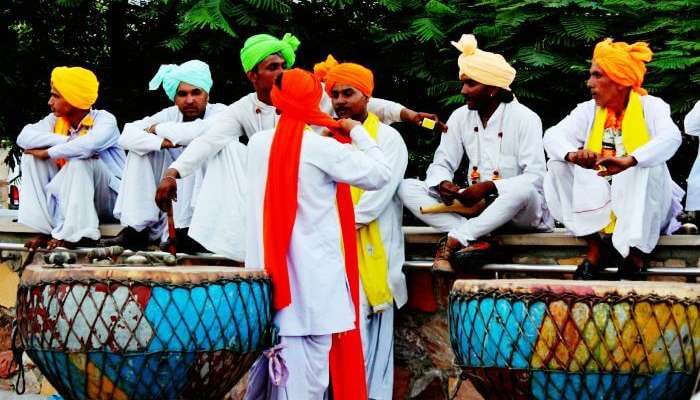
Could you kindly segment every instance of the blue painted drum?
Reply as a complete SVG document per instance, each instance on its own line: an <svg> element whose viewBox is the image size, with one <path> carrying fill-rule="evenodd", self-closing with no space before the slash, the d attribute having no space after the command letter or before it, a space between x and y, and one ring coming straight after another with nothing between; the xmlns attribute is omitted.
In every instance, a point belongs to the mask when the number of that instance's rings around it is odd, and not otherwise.
<svg viewBox="0 0 700 400"><path fill-rule="evenodd" d="M463 280L456 282L450 295L448 312L451 344L464 378L468 378L485 399L688 399L700 367L700 285L663 282L585 282L550 280Z"/></svg>
<svg viewBox="0 0 700 400"><path fill-rule="evenodd" d="M249 271L232 267L162 267L120 266L116 267L80 266L60 269L31 266L23 274L18 293L17 306L18 331L27 353L60 394L66 399L221 399L245 374L269 340L271 290L269 280L263 271Z"/></svg>

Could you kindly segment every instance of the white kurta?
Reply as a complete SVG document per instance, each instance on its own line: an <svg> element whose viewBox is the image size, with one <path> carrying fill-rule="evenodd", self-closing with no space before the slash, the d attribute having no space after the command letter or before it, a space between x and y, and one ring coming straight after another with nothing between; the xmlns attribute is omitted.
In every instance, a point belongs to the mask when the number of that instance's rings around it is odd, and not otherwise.
<svg viewBox="0 0 700 400"><path fill-rule="evenodd" d="M250 93L229 106L214 118L187 123L180 124L180 130L187 131L189 136L197 137L170 166L178 171L181 177L186 177L194 173L208 160L204 179L195 203L195 208L188 234L209 250L241 262L245 255L245 213L246 175L244 170L246 149L239 141L239 137L244 135L250 138L257 132L274 128L279 118L275 107L261 102L255 93ZM400 120L400 113L403 108L400 104L380 99L370 99L370 109L382 119L393 122ZM320 104L330 107L330 102L325 94ZM207 206L196 207L199 201Z"/></svg>
<svg viewBox="0 0 700 400"><path fill-rule="evenodd" d="M610 222L610 211L615 213L617 221L612 240L615 247L622 256L628 256L630 247L635 247L646 253L651 252L656 245L661 232L671 233L681 226L675 218L682 209L681 202L684 192L671 178L665 162L673 156L682 141L679 130L671 118L669 106L662 100L652 95L641 96L645 119L651 140L630 154L639 164L613 176L611 185L594 170L585 169L565 161L565 155L586 146L595 115L595 101L591 100L580 104L564 119L546 132L544 139L545 148L550 159L548 172L544 185L547 202L554 218L562 222L575 236L585 236L600 231Z"/></svg>
<svg viewBox="0 0 700 400"><path fill-rule="evenodd" d="M35 124L26 125L17 138L18 146L25 149L48 148L50 160L39 160L26 154L22 159L22 177L19 222L46 234L51 234L54 238L74 242L84 238L96 239L100 238L99 221L112 219L112 210L118 192L126 155L118 145L119 132L115 117L105 110L90 110L94 123L86 136L80 136L73 129L67 137L52 133L57 119L52 113ZM55 164L56 160L62 158L68 160L68 164L59 171Z"/></svg>
<svg viewBox="0 0 700 400"><path fill-rule="evenodd" d="M477 239L508 223L519 229L548 230L554 225L542 195L542 181L546 171L542 139L541 119L527 107L515 101L500 104L484 127L476 110L471 110L465 105L454 111L447 122L449 131L442 135L440 144L428 169L425 182L412 179L404 180L400 189L400 195L405 205L420 219L439 230L445 231L465 245L469 242ZM478 167L482 181L491 179L494 170L498 170L502 179L494 181L499 196L481 215L470 219L452 213L424 215L420 212L420 207L438 202L440 198L434 188L445 180L451 181L465 153L469 162L467 178L474 166ZM499 137L499 132L503 132L502 141Z"/></svg>
<svg viewBox="0 0 700 400"><path fill-rule="evenodd" d="M686 211L695 211L700 210L700 152L694 163L688 178L687 183ZM684 125L686 134L696 136L700 136L700 101L698 101L690 112L685 116Z"/></svg>
<svg viewBox="0 0 700 400"><path fill-rule="evenodd" d="M171 106L153 115L140 120L125 124L119 143L123 149L129 151L114 212L115 217L120 219L122 225L131 227L139 231L148 228L152 239L160 238L165 235L165 215L159 210L154 201L156 189L165 171L191 141L196 137L191 134L198 132L181 128L183 116L177 106ZM178 180L177 202L173 205L174 222L177 228L189 227L193 210L192 199L196 189L201 184L202 174L199 170L196 174ZM210 118L217 113L224 110L226 106L219 104L208 104L203 119ZM181 147L170 149L161 149L161 143L166 139ZM152 125L156 125L156 134L151 134L145 131Z"/></svg>

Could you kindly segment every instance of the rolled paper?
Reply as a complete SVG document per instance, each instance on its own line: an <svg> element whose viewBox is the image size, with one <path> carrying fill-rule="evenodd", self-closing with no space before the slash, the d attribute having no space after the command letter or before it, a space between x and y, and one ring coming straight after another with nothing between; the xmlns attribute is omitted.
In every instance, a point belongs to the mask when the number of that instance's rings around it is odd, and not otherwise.
<svg viewBox="0 0 700 400"><path fill-rule="evenodd" d="M439 203L427 206L421 206L420 210L422 214L449 213L458 213L466 217L474 217L478 215L486 208L486 204L484 200L480 201L473 206L469 207L465 206L457 200L454 200L451 206L443 203Z"/></svg>
<svg viewBox="0 0 700 400"><path fill-rule="evenodd" d="M427 118L423 118L422 123L421 121L421 126L427 129L432 130L435 128L436 122L437 121Z"/></svg>

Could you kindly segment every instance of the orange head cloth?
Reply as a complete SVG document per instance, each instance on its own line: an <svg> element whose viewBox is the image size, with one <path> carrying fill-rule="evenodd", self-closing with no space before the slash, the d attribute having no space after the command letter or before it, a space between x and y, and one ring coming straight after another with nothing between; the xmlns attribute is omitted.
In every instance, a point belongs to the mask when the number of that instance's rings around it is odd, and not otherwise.
<svg viewBox="0 0 700 400"><path fill-rule="evenodd" d="M272 103L281 113L271 146L264 202L263 225L264 259L266 269L271 278L273 287L273 309L280 310L292 302L286 258L297 211L298 180L301 147L306 124L328 127L333 131L337 140L349 143L350 137L339 134L339 123L320 111L318 105L323 92L319 81L312 73L299 69L293 69L282 73L281 88L274 84L271 93ZM367 395L363 353L361 339L356 317L355 329L333 335L329 359L333 398L337 400L366 400ZM344 251L346 275L355 309L355 316L359 316L359 274L357 259L354 213L349 184L337 183L336 199L341 228Z"/></svg>
<svg viewBox="0 0 700 400"><path fill-rule="evenodd" d="M333 56L329 54L326 59L326 60L315 64L313 68L315 76L322 82L324 83L327 72L332 68L339 64L337 60Z"/></svg>
<svg viewBox="0 0 700 400"><path fill-rule="evenodd" d="M341 63L330 69L325 76L325 89L330 97L333 87L337 84L347 84L357 89L367 97L371 97L374 87L373 75L372 71L361 65L353 63Z"/></svg>
<svg viewBox="0 0 700 400"><path fill-rule="evenodd" d="M608 38L598 43L595 47L592 61L600 67L610 79L619 84L624 86L628 86L641 95L646 95L647 91L641 87L643 82L646 71L645 63L651 61L653 53L645 42L637 42L630 45L624 42L614 42Z"/></svg>
<svg viewBox="0 0 700 400"><path fill-rule="evenodd" d="M51 74L51 83L54 87L69 104L79 109L85 110L90 109L97 99L98 95L99 83L95 74L91 71L81 67L68 67L62 66L54 68Z"/></svg>

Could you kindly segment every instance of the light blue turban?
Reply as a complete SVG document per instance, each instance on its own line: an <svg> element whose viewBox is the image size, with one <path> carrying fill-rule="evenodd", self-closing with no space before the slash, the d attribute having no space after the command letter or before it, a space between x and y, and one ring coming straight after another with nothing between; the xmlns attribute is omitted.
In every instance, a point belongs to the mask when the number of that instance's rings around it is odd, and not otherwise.
<svg viewBox="0 0 700 400"><path fill-rule="evenodd" d="M171 64L165 65L161 65L158 71L149 84L149 90L156 90L161 84L168 98L174 101L175 96L179 85L182 82L198 87L208 93L213 84L209 67L206 63L198 60L191 60L179 65Z"/></svg>

